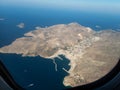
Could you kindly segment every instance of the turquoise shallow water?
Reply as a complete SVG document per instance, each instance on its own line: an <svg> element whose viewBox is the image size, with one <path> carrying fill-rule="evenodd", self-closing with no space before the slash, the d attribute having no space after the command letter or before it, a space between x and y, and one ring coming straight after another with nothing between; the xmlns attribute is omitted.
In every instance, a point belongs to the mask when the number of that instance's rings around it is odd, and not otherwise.
<svg viewBox="0 0 120 90"><path fill-rule="evenodd" d="M18 8L10 7L6 7L4 8L0 8L0 17L2 17L6 19L4 21L0 21L0 47L7 45L14 41L15 39L23 36L24 34L25 33L35 29L36 26L40 26L42 27L49 26L57 24L67 24L72 22L76 22L84 26L90 27L95 30L99 30L110 29L118 30L120 27L120 19L119 15L113 14L111 15L102 13L98 13L92 12L94 13L88 12L83 12L60 10L40 8L39 9L31 8ZM64 66L68 71L70 67L68 66L69 62L64 56L60 56L65 60L62 61L57 58L56 57L56 62L58 65L58 69L57 73L55 70L55 66L52 61L53 60L48 60L38 56L34 57L22 57L21 55L11 54L0 54L0 58L2 61L6 66L11 74L14 78L20 85L28 90L61 90L65 88L66 87L62 84L63 78L67 75L69 75L64 71L62 69ZM20 23L22 22L25 23L25 28L21 29L15 26ZM100 27L96 27L96 25L98 26Z"/></svg>

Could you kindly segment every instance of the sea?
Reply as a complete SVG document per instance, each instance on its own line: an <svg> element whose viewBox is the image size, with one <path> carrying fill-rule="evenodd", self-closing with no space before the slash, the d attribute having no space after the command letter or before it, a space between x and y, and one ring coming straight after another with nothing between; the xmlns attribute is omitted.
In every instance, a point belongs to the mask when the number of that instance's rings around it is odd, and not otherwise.
<svg viewBox="0 0 120 90"><path fill-rule="evenodd" d="M0 18L4 18L4 20L0 20L0 47L11 44L15 39L22 37L26 33L35 29L36 26L45 27L47 27L58 24L68 24L74 22L76 22L84 26L92 28L92 29L97 31L102 30L107 30L112 29L118 31L120 31L120 14L112 13L103 13L86 11L68 10L63 9L45 8L40 8L28 7L30 8L22 7L11 7L10 6L6 7L0 8ZM70 75L61 68L65 68L67 70L71 69L70 68L69 64L69 60L62 55L59 56L64 60L62 60L58 59L60 58L55 58L55 62L57 63L57 72L55 69L55 64L54 64L52 59L46 59L39 56L34 57L30 57L26 56L27 57L22 57L22 55L12 54L4 54L0 53L0 59L6 67L14 79L19 85L27 90L62 90L71 87L67 87L63 85L63 80L65 76ZM16 26L17 25L21 23L25 23L25 27L21 29Z"/></svg>

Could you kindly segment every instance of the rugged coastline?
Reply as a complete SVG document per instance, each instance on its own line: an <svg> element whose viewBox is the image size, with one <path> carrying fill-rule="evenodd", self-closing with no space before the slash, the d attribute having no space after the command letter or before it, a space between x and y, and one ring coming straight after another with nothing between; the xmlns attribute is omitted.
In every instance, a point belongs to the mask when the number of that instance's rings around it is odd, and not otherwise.
<svg viewBox="0 0 120 90"><path fill-rule="evenodd" d="M12 53L21 54L24 56L36 56L38 55L42 57L47 58L53 59L53 64L54 62L56 69L57 67L57 66L54 60L55 56L59 58L59 55L64 55L67 59L71 60L70 61L69 65L71 66L69 71L68 69L68 71L63 68L63 70L70 74L64 78L63 84L66 86L72 86L72 87L89 83L94 81L100 78L105 75L115 66L118 61L120 57L120 32L118 32L111 30L106 30L97 32L88 27L86 27L82 26L77 23L72 23L68 24L63 24L55 25L45 28L37 28L37 30L31 31L25 34L24 33L24 37L19 38L14 41L14 42L7 46L0 48L0 53Z"/></svg>

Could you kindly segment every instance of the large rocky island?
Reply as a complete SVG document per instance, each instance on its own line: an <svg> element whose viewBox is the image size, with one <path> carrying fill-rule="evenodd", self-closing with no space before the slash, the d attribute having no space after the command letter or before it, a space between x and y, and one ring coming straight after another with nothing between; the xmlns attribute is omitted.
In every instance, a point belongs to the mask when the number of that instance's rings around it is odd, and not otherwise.
<svg viewBox="0 0 120 90"><path fill-rule="evenodd" d="M7 46L0 48L0 52L3 53L12 53L21 54L24 56L36 56L38 55L45 58L49 58L53 60L54 60L55 57L59 57L59 55L63 55L70 60L69 66L70 65L71 66L69 70L68 71L64 68L62 69L69 73L69 75L65 77L63 82L65 86L72 86L72 87L76 86L81 85L95 81L107 74L116 64L117 63L119 58L120 58L120 32L118 32L111 30L95 31L88 27L85 27L80 25L76 23L71 23L69 24L62 24L50 26L51 27L41 28L39 26L39 29L31 31L25 34L24 33L24 37L19 38L14 41L14 42Z"/></svg>

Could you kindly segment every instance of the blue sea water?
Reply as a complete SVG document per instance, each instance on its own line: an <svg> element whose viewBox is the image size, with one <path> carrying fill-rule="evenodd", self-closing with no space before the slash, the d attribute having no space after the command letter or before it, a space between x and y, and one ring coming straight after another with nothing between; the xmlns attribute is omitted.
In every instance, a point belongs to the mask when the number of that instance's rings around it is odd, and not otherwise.
<svg viewBox="0 0 120 90"><path fill-rule="evenodd" d="M55 69L55 65L54 65L52 60L45 59L41 57L38 56L34 57L22 57L21 55L11 54L0 54L0 58L4 64L5 64L8 69L10 73L13 77L17 83L27 90L60 90L65 89L65 88L62 82L63 82L63 78L67 75L69 74L67 73L66 72L62 70L62 68L66 68L67 70L71 67L68 66L69 60L68 60L63 56L60 57L63 58L63 61L62 61L57 58L55 59L57 60L55 60L58 65L58 68L56 72ZM30 86L31 85L33 86Z"/></svg>
<svg viewBox="0 0 120 90"><path fill-rule="evenodd" d="M113 14L102 13L90 12L63 10L52 9L40 8L24 8L17 7L19 8L9 7L3 7L5 8L0 8L0 18L5 18L5 20L1 21L0 22L0 47L2 47L11 43L17 38L22 37L24 34L25 33L35 29L36 26L40 26L42 27L49 26L57 24L67 24L72 22L76 22L84 26L90 27L95 30L101 30L108 29L119 30L120 28L120 19L119 15ZM60 56L65 60L62 61L57 58L56 57L56 62L58 65L58 70L56 73L55 68L55 67L52 61L53 60L48 60L38 56L34 57L22 57L21 55L11 54L0 54L0 58L7 68L17 83L28 90L61 90L67 88L62 84L63 82L63 78L67 75L69 75L64 71L62 69L63 67L69 70L69 60L67 60L64 56ZM25 28L21 29L15 26L20 23L22 22L25 23ZM95 27L98 26L100 27Z"/></svg>

